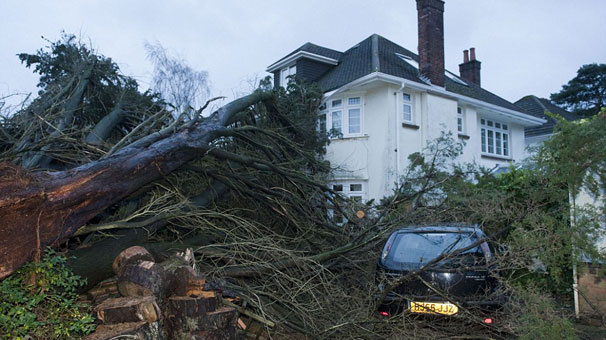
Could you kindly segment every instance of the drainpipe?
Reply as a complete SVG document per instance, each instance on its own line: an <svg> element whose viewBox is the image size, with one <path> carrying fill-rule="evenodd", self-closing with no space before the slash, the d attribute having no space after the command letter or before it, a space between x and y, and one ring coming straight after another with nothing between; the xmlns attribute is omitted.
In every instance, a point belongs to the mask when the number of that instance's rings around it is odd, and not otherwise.
<svg viewBox="0 0 606 340"><path fill-rule="evenodd" d="M578 273L577 268L576 253L574 243L572 246L572 258L573 264L572 262L573 276L573 292L574 302L575 316L577 320L580 319L579 301L578 284ZM571 203L571 228L573 233L576 225L576 203L575 198L573 195L573 191L569 189L569 200Z"/></svg>
<svg viewBox="0 0 606 340"><path fill-rule="evenodd" d="M395 117L396 139L396 145L395 149L396 153L396 182L399 187L401 175L400 172L400 158L401 160L400 153L401 153L399 149L400 145L400 136L399 115L398 98L398 94L402 92L406 85L404 81L402 81L401 86L395 94L394 92L395 98Z"/></svg>

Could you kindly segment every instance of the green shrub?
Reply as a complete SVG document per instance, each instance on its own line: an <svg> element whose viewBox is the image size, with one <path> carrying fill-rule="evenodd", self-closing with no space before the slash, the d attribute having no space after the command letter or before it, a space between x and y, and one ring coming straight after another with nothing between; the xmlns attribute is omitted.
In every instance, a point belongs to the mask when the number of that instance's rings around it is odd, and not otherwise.
<svg viewBox="0 0 606 340"><path fill-rule="evenodd" d="M26 336L35 339L67 339L78 338L93 331L95 327L93 323L94 319L89 312L90 307L77 302L78 295L76 289L85 284L85 280L73 274L66 266L66 258L55 254L53 250L47 249L39 264L31 263L26 265L0 283L0 339L22 339Z"/></svg>
<svg viewBox="0 0 606 340"><path fill-rule="evenodd" d="M570 320L560 315L551 298L546 295L538 293L531 289L526 290L518 289L518 297L522 299L523 303L521 315L519 319L519 326L517 329L521 340L553 339L572 340L576 340L578 337Z"/></svg>

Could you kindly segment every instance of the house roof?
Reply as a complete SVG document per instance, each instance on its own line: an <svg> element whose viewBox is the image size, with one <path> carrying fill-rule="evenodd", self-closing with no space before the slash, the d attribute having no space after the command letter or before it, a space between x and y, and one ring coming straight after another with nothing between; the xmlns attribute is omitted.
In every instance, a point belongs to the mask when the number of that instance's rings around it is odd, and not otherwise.
<svg viewBox="0 0 606 340"><path fill-rule="evenodd" d="M556 120L548 116L545 112L549 112L557 114L570 121L581 118L574 114L555 105L550 100L543 98L539 98L533 95L528 95L515 102L515 104L528 114L547 120L547 122L537 127L533 127L525 128L525 136L528 137L551 134L557 122Z"/></svg>
<svg viewBox="0 0 606 340"><path fill-rule="evenodd" d="M418 63L418 55L379 35L374 34L344 52L340 52L309 43L307 43L280 60L284 59L300 51L306 51L339 60L337 65L320 77L317 81L320 87L325 91L335 90L357 79L375 72L379 72L423 84L428 82L420 74L417 68L411 64ZM445 77L445 87L446 91L461 95L519 112L521 111L519 107L500 97L474 84L469 83L452 73ZM408 63L396 54L399 54L412 59L413 63ZM457 79L458 81L451 79L450 77Z"/></svg>
<svg viewBox="0 0 606 340"><path fill-rule="evenodd" d="M295 50L284 57L275 62L274 64L277 64L295 54L302 51L307 52L329 58L339 60L344 53L331 49L327 48L307 42Z"/></svg>

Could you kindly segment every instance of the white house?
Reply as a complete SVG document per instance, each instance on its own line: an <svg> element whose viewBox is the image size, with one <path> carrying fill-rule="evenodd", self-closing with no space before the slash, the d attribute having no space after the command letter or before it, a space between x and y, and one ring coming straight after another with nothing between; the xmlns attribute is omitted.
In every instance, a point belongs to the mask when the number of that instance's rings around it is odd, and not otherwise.
<svg viewBox="0 0 606 340"><path fill-rule="evenodd" d="M489 168L521 160L525 157L524 129L545 123L544 119L526 113L513 104L480 87L480 63L475 56L475 48L465 52L459 76L444 69L443 0L417 0L419 35L419 55L375 34L343 52L307 43L268 67L267 71L273 73L275 86L283 85L289 75L317 83L325 92L325 100L319 122L320 128L334 135L326 156L334 168L333 188L352 198L360 200L379 199L390 194L408 164L408 155L424 149L428 142L440 136L442 131L450 131L467 143L460 161L474 161Z"/></svg>

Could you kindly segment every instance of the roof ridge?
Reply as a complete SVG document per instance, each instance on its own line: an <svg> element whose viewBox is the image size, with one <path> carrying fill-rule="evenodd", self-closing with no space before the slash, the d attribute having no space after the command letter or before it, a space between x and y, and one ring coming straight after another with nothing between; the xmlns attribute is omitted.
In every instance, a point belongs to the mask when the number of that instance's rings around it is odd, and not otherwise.
<svg viewBox="0 0 606 340"><path fill-rule="evenodd" d="M380 37L376 34L372 34L371 47L371 70L375 72L381 71L380 70L379 49L378 44L379 46L378 37Z"/></svg>
<svg viewBox="0 0 606 340"><path fill-rule="evenodd" d="M537 102L538 105L545 111L549 111L537 96L533 95L531 95L531 96L535 102Z"/></svg>

